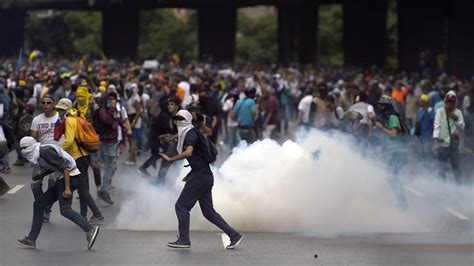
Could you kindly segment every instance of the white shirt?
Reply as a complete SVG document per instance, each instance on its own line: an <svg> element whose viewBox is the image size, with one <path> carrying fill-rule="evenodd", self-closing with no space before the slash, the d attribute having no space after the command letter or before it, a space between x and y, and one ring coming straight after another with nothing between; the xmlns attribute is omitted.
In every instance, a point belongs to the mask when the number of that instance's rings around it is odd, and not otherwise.
<svg viewBox="0 0 474 266"><path fill-rule="evenodd" d="M302 114L302 123L309 123L310 117L310 110L313 97L312 95L307 95L301 99L298 105L298 109Z"/></svg>
<svg viewBox="0 0 474 266"><path fill-rule="evenodd" d="M353 105L348 109L354 111L355 111L361 114L362 115L362 119L360 121L361 124L365 124L368 125L369 123L369 113L371 113L375 114L374 108L372 105L361 102L360 102Z"/></svg>
<svg viewBox="0 0 474 266"><path fill-rule="evenodd" d="M128 116L125 107L121 106L120 103L117 103L116 107L118 115L119 115L120 122L121 122L128 118ZM123 127L119 126L118 131L118 142L119 142L123 139L123 135L122 128Z"/></svg>
<svg viewBox="0 0 474 266"><path fill-rule="evenodd" d="M438 138L440 137L441 127L441 112L445 110L444 108L439 108L436 112L434 122L433 138ZM465 126L465 124L462 113L460 115L455 123L461 130L464 130ZM445 119L446 119L446 117L442 118ZM449 124L452 125L452 123Z"/></svg>
<svg viewBox="0 0 474 266"><path fill-rule="evenodd" d="M227 122L227 126L230 127L234 127L238 126L238 122L233 120L232 118L231 111L233 108L234 107L234 103L233 99L230 99L226 100L222 108L224 112L229 112Z"/></svg>
<svg viewBox="0 0 474 266"><path fill-rule="evenodd" d="M57 112L54 116L50 117L46 117L43 113L35 117L32 121L31 129L32 131L36 131L38 135L38 140L36 140L42 144L49 144L60 145L62 141L54 141L54 128L59 116Z"/></svg>

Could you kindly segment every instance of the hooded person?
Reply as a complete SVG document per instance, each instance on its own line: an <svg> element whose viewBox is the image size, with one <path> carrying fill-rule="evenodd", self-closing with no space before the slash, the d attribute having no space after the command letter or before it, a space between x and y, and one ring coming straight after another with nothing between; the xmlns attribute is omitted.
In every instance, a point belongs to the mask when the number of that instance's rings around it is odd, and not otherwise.
<svg viewBox="0 0 474 266"><path fill-rule="evenodd" d="M76 93L76 100L74 104L74 107L79 111L79 115L86 118L87 120L91 121L92 119L92 113L93 113L95 109L93 105L94 103L93 99L91 102L92 95L86 87L78 87Z"/></svg>
<svg viewBox="0 0 474 266"><path fill-rule="evenodd" d="M234 249L243 239L242 235L227 224L225 220L214 210L212 196L212 189L214 182L214 178L208 162L203 157L200 149L202 145L199 134L192 124L192 116L190 112L186 110L179 110L173 118L178 128L178 143L177 150L179 154L170 158L169 156L163 153L160 154L164 160L171 162L184 159L187 159L191 170L185 179L186 183L175 205L179 226L179 233L177 241L168 243L167 246L173 248L190 248L191 244L189 236L190 218L190 212L193 207L199 201L202 212L205 218L225 232L230 237L231 243L225 248L230 249Z"/></svg>
<svg viewBox="0 0 474 266"><path fill-rule="evenodd" d="M459 147L460 141L465 125L462 111L456 108L457 102L457 97L455 92L452 90L445 94L444 102L445 104L444 108L439 108L436 113L434 121L433 138L434 144L433 142L434 147L437 151L438 158L440 162L439 176L445 181L446 177L447 161L450 161L453 169L454 179L457 184L461 184L461 173L459 165Z"/></svg>
<svg viewBox="0 0 474 266"><path fill-rule="evenodd" d="M41 173L32 177L33 180L39 180L52 173L57 172L61 175L54 185L50 187L42 195L35 199L33 206L33 221L29 234L25 237L16 241L19 246L23 248L36 248L36 240L40 233L43 222L43 215L46 207L59 200L61 216L62 215L76 224L86 233L88 244L88 249L92 248L100 227L89 224L85 218L71 208L72 202L72 193L77 187L80 171L77 169L75 160L66 152L56 145L50 144L41 144L32 137L27 136L20 140L20 148L23 155L29 162L39 166Z"/></svg>

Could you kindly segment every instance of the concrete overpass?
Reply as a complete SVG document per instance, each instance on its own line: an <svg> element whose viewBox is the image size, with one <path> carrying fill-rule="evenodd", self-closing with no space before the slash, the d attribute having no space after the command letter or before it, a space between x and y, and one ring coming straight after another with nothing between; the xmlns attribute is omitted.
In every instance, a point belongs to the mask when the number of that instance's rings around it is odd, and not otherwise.
<svg viewBox="0 0 474 266"><path fill-rule="evenodd" d="M219 61L233 61L235 56L235 41L237 8L258 5L274 5L278 8L279 61L285 63L296 61L304 63L316 62L318 17L319 4L342 3L344 12L343 46L346 63L357 65L383 65L386 52L386 30L387 0L2 0L0 4L0 36L7 36L8 42L0 41L0 56L14 56L23 43L23 32L26 10L54 9L59 10L94 10L103 12L103 50L108 57L135 57L138 43L139 10L170 7L198 9L198 24L199 53L201 57L210 56ZM421 50L429 50L435 54L448 50L449 70L473 73L474 69L474 27L471 26L470 15L474 13L474 0L397 0L398 9L399 49L399 57L400 65L403 69L416 70L420 64L419 55Z"/></svg>

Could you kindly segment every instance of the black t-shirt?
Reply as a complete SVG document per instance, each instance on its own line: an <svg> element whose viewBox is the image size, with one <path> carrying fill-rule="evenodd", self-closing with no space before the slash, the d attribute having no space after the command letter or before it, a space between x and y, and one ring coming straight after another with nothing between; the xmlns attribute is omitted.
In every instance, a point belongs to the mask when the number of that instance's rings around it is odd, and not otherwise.
<svg viewBox="0 0 474 266"><path fill-rule="evenodd" d="M212 170L211 172L209 165L200 154L198 144L199 146L199 139L195 130L196 129L191 129L193 130L188 131L185 137L183 145L183 149L185 150L188 146L192 146L193 148L193 155L187 158L187 162L188 161L191 168L191 173L197 172L206 173L212 174Z"/></svg>

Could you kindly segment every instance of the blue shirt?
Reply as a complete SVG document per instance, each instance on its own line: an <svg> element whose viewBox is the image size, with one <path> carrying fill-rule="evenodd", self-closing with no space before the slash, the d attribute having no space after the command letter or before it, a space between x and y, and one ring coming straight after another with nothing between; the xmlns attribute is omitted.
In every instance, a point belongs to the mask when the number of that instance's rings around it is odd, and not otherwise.
<svg viewBox="0 0 474 266"><path fill-rule="evenodd" d="M254 99L248 98L244 98L246 99L239 99L233 109L233 113L237 116L237 121L239 126L249 126L253 127L254 125L254 119L253 114L256 110L256 104Z"/></svg>
<svg viewBox="0 0 474 266"><path fill-rule="evenodd" d="M431 139L433 133L435 113L432 108L428 109L424 109L420 108L418 112L417 120L420 124L421 128L420 133L420 139Z"/></svg>

